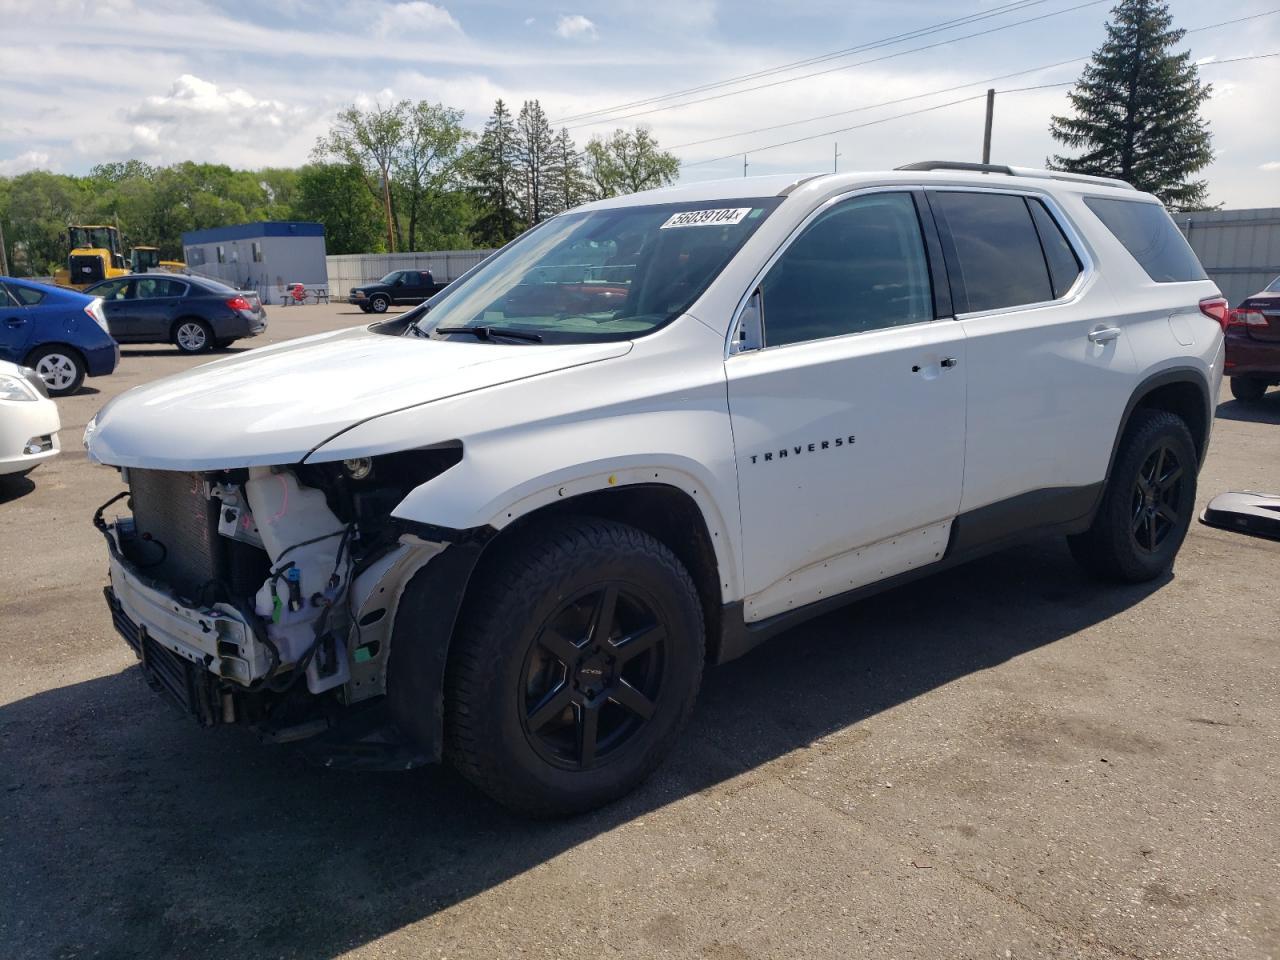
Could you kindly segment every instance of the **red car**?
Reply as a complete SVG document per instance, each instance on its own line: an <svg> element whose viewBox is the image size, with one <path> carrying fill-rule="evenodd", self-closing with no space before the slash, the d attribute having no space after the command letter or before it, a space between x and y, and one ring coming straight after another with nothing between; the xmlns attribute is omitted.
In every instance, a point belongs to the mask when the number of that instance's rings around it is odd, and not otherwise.
<svg viewBox="0 0 1280 960"><path fill-rule="evenodd" d="M1226 355L1224 372L1229 376L1232 396L1247 403L1261 399L1269 385L1280 384L1280 276L1262 291L1246 299L1234 310L1230 312L1225 332Z"/></svg>

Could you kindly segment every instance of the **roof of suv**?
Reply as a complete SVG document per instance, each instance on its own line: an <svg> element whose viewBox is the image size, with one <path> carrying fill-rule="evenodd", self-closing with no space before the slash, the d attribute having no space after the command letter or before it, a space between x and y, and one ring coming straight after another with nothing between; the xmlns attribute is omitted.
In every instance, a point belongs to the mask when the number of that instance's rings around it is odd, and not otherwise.
<svg viewBox="0 0 1280 960"><path fill-rule="evenodd" d="M645 191L594 202L578 209L602 209L665 203L716 201L788 195L801 186L824 193L861 184L906 183L943 183L982 186L1026 187L1052 185L1058 190L1123 195L1130 199L1147 198L1122 180L1021 167L992 167L985 171L977 164L927 163L888 171L857 171L835 174L789 174L719 179Z"/></svg>

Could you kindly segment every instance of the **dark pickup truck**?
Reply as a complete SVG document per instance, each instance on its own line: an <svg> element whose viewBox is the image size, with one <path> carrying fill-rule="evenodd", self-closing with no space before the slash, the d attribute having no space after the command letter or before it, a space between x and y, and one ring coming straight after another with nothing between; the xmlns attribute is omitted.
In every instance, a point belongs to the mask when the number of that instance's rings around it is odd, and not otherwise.
<svg viewBox="0 0 1280 960"><path fill-rule="evenodd" d="M436 283L430 271L396 270L371 283L365 283L351 290L347 302L359 306L364 312L383 313L392 305L417 305L430 297L445 287L447 282Z"/></svg>

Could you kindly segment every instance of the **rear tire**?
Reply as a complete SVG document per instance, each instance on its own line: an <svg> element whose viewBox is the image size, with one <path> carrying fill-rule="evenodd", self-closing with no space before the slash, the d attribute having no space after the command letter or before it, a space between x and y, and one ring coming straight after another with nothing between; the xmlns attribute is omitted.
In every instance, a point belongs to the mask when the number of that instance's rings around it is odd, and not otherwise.
<svg viewBox="0 0 1280 960"><path fill-rule="evenodd" d="M195 355L211 350L215 342L213 332L209 325L201 319L187 318L176 322L173 329L173 341L182 353Z"/></svg>
<svg viewBox="0 0 1280 960"><path fill-rule="evenodd" d="M1098 511L1089 530L1067 539L1072 555L1088 572L1107 580L1131 583L1148 582L1168 572L1184 539L1194 510L1198 459L1195 443L1184 421L1170 412L1153 409L1135 410L1124 435Z"/></svg>
<svg viewBox="0 0 1280 960"><path fill-rule="evenodd" d="M563 519L524 531L493 560L480 566L450 650L445 686L445 756L464 777L501 804L530 816L560 816L592 809L624 795L644 780L667 754L692 711L700 683L704 657L704 627L698 595L688 572L665 545L638 529L607 520L584 517Z"/></svg>
<svg viewBox="0 0 1280 960"><path fill-rule="evenodd" d="M59 345L47 345L36 349L24 360L24 365L36 370L45 384L51 397L69 396L79 390L86 376L86 364L79 352L72 348Z"/></svg>
<svg viewBox="0 0 1280 960"><path fill-rule="evenodd" d="M1267 381L1257 378L1237 376L1230 378L1230 389L1234 398L1245 403L1255 402L1263 398L1268 386Z"/></svg>

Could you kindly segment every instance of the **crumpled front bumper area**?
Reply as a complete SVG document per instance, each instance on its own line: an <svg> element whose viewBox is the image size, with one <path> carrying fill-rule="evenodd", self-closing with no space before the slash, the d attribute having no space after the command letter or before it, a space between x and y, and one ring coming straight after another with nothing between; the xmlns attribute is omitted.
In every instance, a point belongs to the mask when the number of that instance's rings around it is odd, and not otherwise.
<svg viewBox="0 0 1280 960"><path fill-rule="evenodd" d="M148 684L172 698L183 711L195 717L202 726L212 726L220 721L222 713L216 679L204 669L160 644L146 629L131 618L112 587L104 587L104 593L111 615L114 627L138 657Z"/></svg>

